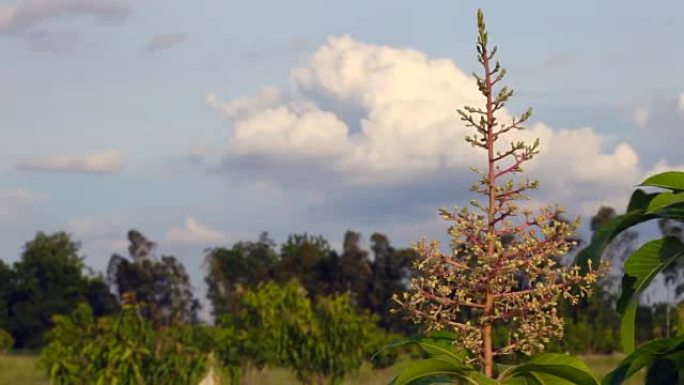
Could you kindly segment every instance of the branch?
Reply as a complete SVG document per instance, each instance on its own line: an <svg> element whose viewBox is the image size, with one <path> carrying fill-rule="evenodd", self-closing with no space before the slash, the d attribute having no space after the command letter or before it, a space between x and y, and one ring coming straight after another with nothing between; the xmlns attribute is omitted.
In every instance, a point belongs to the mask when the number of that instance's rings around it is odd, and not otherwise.
<svg viewBox="0 0 684 385"><path fill-rule="evenodd" d="M523 231L532 226L536 225L537 223L533 221L528 221L520 225L507 229L506 229L495 231L495 234L498 236L516 233Z"/></svg>
<svg viewBox="0 0 684 385"><path fill-rule="evenodd" d="M524 191L528 190L529 188L528 186L525 186L503 193L497 195L495 199L498 201L501 201L508 200L504 198L506 198L512 195L519 194Z"/></svg>
<svg viewBox="0 0 684 385"><path fill-rule="evenodd" d="M494 225L499 222L512 215L513 215L513 211L511 209L507 209L507 211L503 212L493 220L493 221L489 224Z"/></svg>
<svg viewBox="0 0 684 385"><path fill-rule="evenodd" d="M517 291L501 293L493 294L494 298L503 298L517 296L525 295L537 292L537 289L527 289L525 290ZM570 282L564 282L549 286L546 286L546 288L562 289L570 285Z"/></svg>
<svg viewBox="0 0 684 385"><path fill-rule="evenodd" d="M511 155L515 154L516 151L518 151L518 148L512 148L503 153L498 153L498 156L493 159L496 163L497 162Z"/></svg>
<svg viewBox="0 0 684 385"><path fill-rule="evenodd" d="M462 302L455 300L443 297L438 296L434 294L423 289L420 289L421 295L422 293L425 298L434 300L441 304L445 305L469 307L474 308L480 309L484 309L485 307L483 304L467 302Z"/></svg>
<svg viewBox="0 0 684 385"><path fill-rule="evenodd" d="M495 178L498 178L506 174L511 172L515 172L519 171L520 167L520 166L524 161L528 160L528 156L523 155L519 157L516 156L516 160L512 165L505 169L497 173L496 172Z"/></svg>
<svg viewBox="0 0 684 385"><path fill-rule="evenodd" d="M468 266L464 264L458 262L452 259L452 258L442 254L442 261L450 265L463 270L467 270Z"/></svg>

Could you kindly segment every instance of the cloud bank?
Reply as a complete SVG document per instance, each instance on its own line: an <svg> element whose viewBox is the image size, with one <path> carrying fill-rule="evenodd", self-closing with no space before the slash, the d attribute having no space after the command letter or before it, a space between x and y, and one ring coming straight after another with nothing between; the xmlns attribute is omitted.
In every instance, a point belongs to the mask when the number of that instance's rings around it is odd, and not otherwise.
<svg viewBox="0 0 684 385"><path fill-rule="evenodd" d="M44 157L20 161L16 165L19 169L31 171L36 171L66 173L97 174L110 174L118 172L124 168L125 164L123 156L118 152L114 150L108 150L103 152L90 154L82 156L66 156Z"/></svg>
<svg viewBox="0 0 684 385"><path fill-rule="evenodd" d="M332 37L315 52L306 64L291 71L290 86L284 89L265 87L254 95L223 101L213 93L207 95L205 102L226 119L229 127L225 160L229 167L255 163L274 169L294 164L299 168L321 169L350 186L404 186L417 183L433 184L440 179L463 180L471 166L480 164L482 155L463 141L468 131L455 111L464 105L482 105L482 99L471 77L449 59L428 57L419 51L364 43L347 36ZM518 139L541 140L541 154L527 166L528 171L543 182L542 199L552 198L572 201L571 205L583 211L594 210L597 205L611 202L616 193L626 193L643 175L638 154L627 142L607 148L602 137L592 128L554 128L537 121L525 131L516 133ZM510 120L511 113L504 109L498 120Z"/></svg>

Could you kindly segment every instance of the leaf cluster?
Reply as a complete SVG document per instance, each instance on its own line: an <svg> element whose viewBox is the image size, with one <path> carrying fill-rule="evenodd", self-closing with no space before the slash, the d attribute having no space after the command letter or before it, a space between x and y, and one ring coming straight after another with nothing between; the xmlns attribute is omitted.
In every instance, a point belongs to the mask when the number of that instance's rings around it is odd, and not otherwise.
<svg viewBox="0 0 684 385"><path fill-rule="evenodd" d="M55 384L64 385L109 384L134 385L156 384L167 385L182 385L197 383L208 367L207 355L197 343L190 327L180 325L156 330L140 313L139 308L135 306L125 306L121 313L114 317L95 318L91 309L83 303L71 315L58 315L54 317L55 326L49 334L50 342L42 351L40 359L41 366Z"/></svg>
<svg viewBox="0 0 684 385"><path fill-rule="evenodd" d="M617 303L617 308L621 315L621 340L624 351L631 354L604 380L604 384L616 385L621 384L643 366L648 368L647 384L675 383L674 381L684 382L684 342L679 338L654 340L637 348L635 341L635 324L640 295L645 291L656 276L670 266L681 262L684 257L684 245L678 237L667 235L662 238L646 242L626 259L621 286L621 294ZM669 171L651 176L639 185L648 188L657 188L661 191L648 192L641 188L634 191L630 199L626 213L613 219L595 232L589 245L578 253L575 261L578 265L586 268L590 263L599 261L612 240L636 225L653 220L669 220L677 222L684 222L684 201L681 197L684 193L684 172Z"/></svg>

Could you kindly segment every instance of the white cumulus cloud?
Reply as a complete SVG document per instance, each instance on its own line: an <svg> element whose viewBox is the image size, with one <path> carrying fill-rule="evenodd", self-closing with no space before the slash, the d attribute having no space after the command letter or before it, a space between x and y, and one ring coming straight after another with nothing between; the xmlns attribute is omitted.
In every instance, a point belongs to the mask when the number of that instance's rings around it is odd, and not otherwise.
<svg viewBox="0 0 684 385"><path fill-rule="evenodd" d="M82 156L63 156L41 157L20 161L16 164L18 168L25 170L66 173L103 174L108 174L117 172L123 169L125 165L125 161L122 155L118 152L114 150L107 150L102 152L89 154Z"/></svg>
<svg viewBox="0 0 684 385"><path fill-rule="evenodd" d="M227 235L223 232L211 228L198 222L194 217L188 217L183 226L175 227L168 231L166 238L167 241L178 244L195 245L200 245L207 246L208 244L225 242L227 239Z"/></svg>
<svg viewBox="0 0 684 385"><path fill-rule="evenodd" d="M684 116L684 92L683 92L679 94L677 102L677 108L680 115Z"/></svg>
<svg viewBox="0 0 684 385"><path fill-rule="evenodd" d="M449 59L429 57L419 51L363 43L348 36L332 37L315 52L306 64L291 71L291 86L285 90L266 88L254 95L221 102L213 92L206 97L207 104L221 114L229 123L226 157L228 162L241 159L257 160L276 168L286 159L308 168L312 163L344 177L345 181L352 184L388 186L411 183L418 178L443 178L468 171L471 166L477 166L482 155L468 145L463 138L472 131L462 123L455 110L465 105L482 106L482 99L472 78ZM618 143L608 149L600 134L592 128L553 128L540 122L515 135L529 141L540 138L541 154L527 166L529 171L544 182L547 197L580 200L593 196L596 202L617 191L628 191L643 173L636 151L628 143ZM498 117L500 121L510 120L511 113L505 108ZM649 114L641 112L637 118L645 124Z"/></svg>

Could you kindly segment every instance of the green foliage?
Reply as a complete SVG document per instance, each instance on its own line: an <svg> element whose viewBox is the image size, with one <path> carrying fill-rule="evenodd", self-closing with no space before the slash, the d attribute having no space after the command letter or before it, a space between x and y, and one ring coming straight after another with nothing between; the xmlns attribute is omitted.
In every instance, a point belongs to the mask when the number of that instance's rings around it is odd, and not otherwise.
<svg viewBox="0 0 684 385"><path fill-rule="evenodd" d="M410 268L415 257L415 251L411 249L397 249L391 246L388 237L376 232L370 238L373 258L359 245L361 234L351 231L345 233L342 253L338 254L323 237L304 234L294 234L276 251L275 243L264 233L257 242L241 241L229 248L219 247L208 250L205 259L206 273L205 280L208 287L208 296L213 306L214 315L217 320L228 315L238 314L241 309L241 299L245 293L268 281L274 281L284 284L294 279L300 283L314 302L319 298L347 293L356 307L368 310L379 317L379 325L391 331L406 333L416 329L403 320L404 314L392 308L392 295L405 290L407 281L416 273Z"/></svg>
<svg viewBox="0 0 684 385"><path fill-rule="evenodd" d="M113 318L105 317L96 319L88 305L82 304L69 316L58 315L54 317L55 327L49 332L50 343L42 350L40 364L55 384L66 385L107 384L136 385L152 384L175 385L184 385L198 382L207 369L207 355L196 342L190 326L176 326L155 330L149 321L142 317L138 308L134 306L126 306L120 314Z"/></svg>
<svg viewBox="0 0 684 385"><path fill-rule="evenodd" d="M684 383L684 337L668 339L659 339L648 343L641 346L621 362L618 367L607 376L603 381L602 385L619 385L645 367L649 367L647 378L646 385L651 385Z"/></svg>
<svg viewBox="0 0 684 385"><path fill-rule="evenodd" d="M621 339L624 349L630 354L623 362L603 383L608 384L620 384L636 372L639 368L648 367L647 384L684 382L684 343L679 339L661 339L643 345L635 349L635 325L639 295L643 292L655 276L671 265L679 262L684 254L684 245L677 237L666 236L663 238L648 242L628 257L622 282L622 293L618 303L618 309L622 315ZM622 232L637 224L654 219L663 219L684 222L684 203L677 197L684 186L684 172L666 172L648 178L640 185L663 188L670 191L647 193L639 188L633 193L626 214L616 218L594 234L591 244L577 255L576 262L581 265L600 259L608 243Z"/></svg>
<svg viewBox="0 0 684 385"><path fill-rule="evenodd" d="M125 258L117 254L112 255L108 264L107 273L109 281L116 289L119 299L123 301L125 296L131 297L141 304L141 311L144 316L153 322L155 326L170 325L176 321L191 322L195 320L199 303L193 297L190 279L182 263L175 256L163 256L156 258L154 252L157 245L135 229L128 231L130 259Z"/></svg>
<svg viewBox="0 0 684 385"><path fill-rule="evenodd" d="M322 278L322 274L326 269L324 268L329 259L336 258L336 252L330 248L328 241L321 236L311 236L307 234L294 234L289 237L286 243L281 246L280 261L277 268L276 277L280 282L287 282L292 279L298 280L312 298L323 295L329 294L323 284L326 280Z"/></svg>
<svg viewBox="0 0 684 385"><path fill-rule="evenodd" d="M12 336L6 331L2 329L0 329L0 354L2 353L6 353L14 344L14 340Z"/></svg>
<svg viewBox="0 0 684 385"><path fill-rule="evenodd" d="M61 232L49 235L38 232L34 239L26 243L20 259L9 272L0 265L0 276L9 276L9 280L0 282L0 297L0 311L2 306L4 292L6 307L8 316L7 327L16 340L17 347L24 348L40 347L43 343L43 334L52 326L52 315L69 313L74 310L79 302L88 301L99 314L110 314L117 308L116 299L110 294L101 277L86 276L83 258L79 254L80 244L72 240L68 234Z"/></svg>
<svg viewBox="0 0 684 385"><path fill-rule="evenodd" d="M0 329L9 329L9 318L10 306L9 302L11 293L13 289L12 286L12 278L13 272L12 268L0 259Z"/></svg>
<svg viewBox="0 0 684 385"><path fill-rule="evenodd" d="M329 379L331 384L338 384L349 372L359 369L368 353L368 341L374 333L381 333L376 330L375 319L371 317L365 312L357 311L346 294L327 298L320 298L315 307L316 317L321 335L319 336L318 349L311 358L314 363L314 370L310 371Z"/></svg>
<svg viewBox="0 0 684 385"><path fill-rule="evenodd" d="M222 318L220 324L222 328L228 327L238 331L243 360L236 359L233 350L217 350L220 361L242 366L251 365L261 368L267 365L290 368L303 384L324 383L337 384L349 373L359 368L369 355L369 349L375 349L374 333L381 333L375 325L375 319L368 314L357 310L348 295L320 297L314 302L308 296L305 289L294 280L284 285L269 282L245 293L242 297L241 312L236 316Z"/></svg>
<svg viewBox="0 0 684 385"><path fill-rule="evenodd" d="M398 376L393 380L392 385L442 384L449 383L459 384L500 385L534 384L541 385L598 385L599 383L589 367L581 360L572 356L561 354L547 353L535 356L521 364L513 366L498 365L499 373L493 378L488 378L481 373L472 365L472 361L465 352L456 350L453 344L453 337L442 332L427 338L403 340L393 346L409 343L416 343L428 353L429 358L408 363L403 366Z"/></svg>
<svg viewBox="0 0 684 385"><path fill-rule="evenodd" d="M674 237L667 237L646 243L630 256L625 264L625 274L622 285L622 294L618 302L618 310L622 315L621 341L626 352L634 352L635 342L635 322L639 296L648 286L655 276L670 264L674 262L684 254L684 244Z"/></svg>
<svg viewBox="0 0 684 385"><path fill-rule="evenodd" d="M254 288L260 283L273 279L279 257L274 249L275 243L263 232L257 242L242 241L235 244L230 248L218 247L208 250L205 259L207 274L205 281L208 287L207 296L211 302L214 316L219 316L223 314L237 312L240 297L244 290Z"/></svg>

